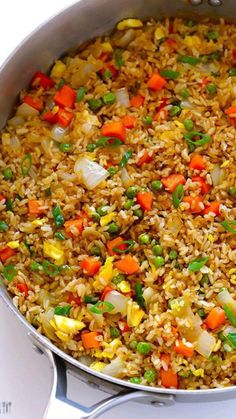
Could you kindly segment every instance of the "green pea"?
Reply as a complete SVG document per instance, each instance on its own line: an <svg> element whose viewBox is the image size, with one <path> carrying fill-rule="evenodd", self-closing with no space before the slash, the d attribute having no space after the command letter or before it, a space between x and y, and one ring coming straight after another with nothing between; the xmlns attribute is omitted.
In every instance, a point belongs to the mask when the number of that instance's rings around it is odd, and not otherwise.
<svg viewBox="0 0 236 419"><path fill-rule="evenodd" d="M161 181L159 180L154 180L153 182L152 180L151 187L153 191L161 191L163 189L163 185Z"/></svg>
<svg viewBox="0 0 236 419"><path fill-rule="evenodd" d="M100 220L100 215L96 212L95 212L91 214L91 216L94 222L99 222Z"/></svg>
<svg viewBox="0 0 236 419"><path fill-rule="evenodd" d="M123 274L119 274L113 278L112 281L115 285L117 285L121 282L125 280L125 276Z"/></svg>
<svg viewBox="0 0 236 419"><path fill-rule="evenodd" d="M209 285L210 283L210 282L209 278L207 274L203 274L203 275L200 281L199 280L199 284L203 287L205 285Z"/></svg>
<svg viewBox="0 0 236 419"><path fill-rule="evenodd" d="M156 268L158 268L164 265L165 263L165 261L163 257L162 256L158 256L154 258L153 262Z"/></svg>
<svg viewBox="0 0 236 419"><path fill-rule="evenodd" d="M152 382L156 380L156 375L157 375L155 370L153 369L148 369L150 370L146 370L144 374L144 378L148 381L146 382Z"/></svg>
<svg viewBox="0 0 236 419"><path fill-rule="evenodd" d="M232 68L229 70L229 75L233 77L235 77L236 75L236 67Z"/></svg>
<svg viewBox="0 0 236 419"><path fill-rule="evenodd" d="M202 308L200 308L197 312L200 317L203 318L206 316L205 310Z"/></svg>
<svg viewBox="0 0 236 419"><path fill-rule="evenodd" d="M230 187L228 190L228 192L232 197L236 197L236 187Z"/></svg>
<svg viewBox="0 0 236 419"><path fill-rule="evenodd" d="M134 384L140 384L142 380L140 377L131 377L129 381Z"/></svg>
<svg viewBox="0 0 236 419"><path fill-rule="evenodd" d="M149 354L152 349L152 347L151 343L145 342L139 342L137 345L137 352L139 352L141 354L145 354L145 355Z"/></svg>
<svg viewBox="0 0 236 419"><path fill-rule="evenodd" d="M190 95L189 91L187 90L189 89L183 89L179 92L180 94L180 95L183 99L187 99Z"/></svg>
<svg viewBox="0 0 236 419"><path fill-rule="evenodd" d="M113 327L110 328L110 333L112 338L116 338L120 336L120 331L117 329L119 328Z"/></svg>
<svg viewBox="0 0 236 419"><path fill-rule="evenodd" d="M135 340L131 341L129 345L131 349L136 349L138 344L139 343Z"/></svg>
<svg viewBox="0 0 236 419"><path fill-rule="evenodd" d="M207 34L207 38L210 40L217 40L219 36L219 32L215 31L209 31Z"/></svg>
<svg viewBox="0 0 236 419"><path fill-rule="evenodd" d="M142 120L144 124L149 125L151 125L153 122L153 120L151 116L147 115L145 116L144 116Z"/></svg>
<svg viewBox="0 0 236 419"><path fill-rule="evenodd" d="M89 99L88 102L89 107L92 111L96 111L100 109L103 105L103 103L101 99L97 99L93 98L91 99Z"/></svg>
<svg viewBox="0 0 236 419"><path fill-rule="evenodd" d="M127 200L124 205L124 209L128 210L131 209L131 208L134 204L134 200L130 200L132 199L128 200Z"/></svg>
<svg viewBox="0 0 236 419"><path fill-rule="evenodd" d="M11 180L13 177L13 173L11 169L12 168L6 168L2 171L4 179L7 180Z"/></svg>
<svg viewBox="0 0 236 419"><path fill-rule="evenodd" d="M102 216L106 215L109 208L108 206L100 206L99 208L98 206L97 213L101 216Z"/></svg>
<svg viewBox="0 0 236 419"><path fill-rule="evenodd" d="M99 246L93 245L95 246L92 246L90 250L90 254L96 256L100 256L101 254L101 250Z"/></svg>
<svg viewBox="0 0 236 419"><path fill-rule="evenodd" d="M144 233L139 236L139 240L140 244L150 244L151 240L151 238L149 234L145 233Z"/></svg>
<svg viewBox="0 0 236 419"><path fill-rule="evenodd" d="M120 229L118 225L115 223L111 223L108 228L108 231L111 235L112 234L118 233Z"/></svg>
<svg viewBox="0 0 236 419"><path fill-rule="evenodd" d="M137 195L138 191L137 187L131 186L127 189L126 194L126 196L131 199L132 199Z"/></svg>
<svg viewBox="0 0 236 419"><path fill-rule="evenodd" d="M109 172L110 176L111 176L115 175L118 171L118 169L116 167L112 166L108 168L107 171Z"/></svg>
<svg viewBox="0 0 236 419"><path fill-rule="evenodd" d="M103 76L105 80L109 80L112 76L112 74L110 70L108 69L106 69L103 75Z"/></svg>
<svg viewBox="0 0 236 419"><path fill-rule="evenodd" d="M60 151L65 152L63 153L68 153L68 152L72 151L73 147L72 144L66 143L61 143L59 146Z"/></svg>
<svg viewBox="0 0 236 419"><path fill-rule="evenodd" d="M91 143L87 145L86 149L88 152L92 152L97 148L96 144L92 143Z"/></svg>
<svg viewBox="0 0 236 419"><path fill-rule="evenodd" d="M83 100L86 93L86 89L83 87L81 87L77 90L76 95L76 102L79 102Z"/></svg>
<svg viewBox="0 0 236 419"><path fill-rule="evenodd" d="M207 85L206 88L207 91L210 96L211 94L211 96L215 94L217 90L217 86L213 83L211 83Z"/></svg>
<svg viewBox="0 0 236 419"><path fill-rule="evenodd" d="M196 22L195 21L190 19L190 20L187 21L186 25L191 28L192 27L196 25Z"/></svg>
<svg viewBox="0 0 236 419"><path fill-rule="evenodd" d="M169 115L172 116L178 116L180 115L182 110L180 106L176 105L173 105L171 109L169 111Z"/></svg>
<svg viewBox="0 0 236 419"><path fill-rule="evenodd" d="M7 223L1 220L0 221L0 232L6 232L7 231L9 227Z"/></svg>
<svg viewBox="0 0 236 419"><path fill-rule="evenodd" d="M141 209L135 209L137 210L133 210L135 211L133 212L135 216L139 217L137 218L142 218L144 213L143 212Z"/></svg>
<svg viewBox="0 0 236 419"><path fill-rule="evenodd" d="M178 255L177 251L175 250L171 250L169 254L169 259L172 260L176 259Z"/></svg>
<svg viewBox="0 0 236 419"><path fill-rule="evenodd" d="M190 119L185 119L183 123L184 123L184 126L186 130L190 132L191 131L193 130L194 126L194 124L192 120Z"/></svg>
<svg viewBox="0 0 236 419"><path fill-rule="evenodd" d="M105 94L102 99L103 99L104 104L111 104L115 103L116 99L116 95L114 93L110 92L109 92Z"/></svg>
<svg viewBox="0 0 236 419"><path fill-rule="evenodd" d="M161 245L157 244L155 245L154 245L152 250L154 255L157 256L161 256L163 252L163 249Z"/></svg>

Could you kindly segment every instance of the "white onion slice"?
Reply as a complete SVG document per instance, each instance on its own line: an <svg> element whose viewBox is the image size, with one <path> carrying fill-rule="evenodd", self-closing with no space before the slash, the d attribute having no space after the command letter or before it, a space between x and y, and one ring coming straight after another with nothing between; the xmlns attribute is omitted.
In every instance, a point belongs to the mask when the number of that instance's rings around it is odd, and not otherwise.
<svg viewBox="0 0 236 419"><path fill-rule="evenodd" d="M133 184L133 180L128 173L126 168L124 166L121 170L121 177L122 185L126 188L127 188Z"/></svg>
<svg viewBox="0 0 236 419"><path fill-rule="evenodd" d="M195 345L195 350L203 356L207 358L211 355L213 349L216 343L216 340L214 336L209 333L205 330L204 329L198 337L197 343Z"/></svg>
<svg viewBox="0 0 236 419"><path fill-rule="evenodd" d="M25 118L27 118L29 116L35 116L39 114L39 111L32 107L26 103L23 103L18 107L16 112L16 116L21 116Z"/></svg>
<svg viewBox="0 0 236 419"><path fill-rule="evenodd" d="M180 105L182 109L193 109L194 107L194 106L191 102L187 101L181 101Z"/></svg>
<svg viewBox="0 0 236 419"><path fill-rule="evenodd" d="M64 128L57 124L56 125L55 124L51 130L51 137L56 141L61 142L63 139L68 130L68 128Z"/></svg>
<svg viewBox="0 0 236 419"><path fill-rule="evenodd" d="M102 373L106 374L110 376L115 377L119 376L121 373L124 367L124 361L119 357L118 357L113 360L103 369Z"/></svg>
<svg viewBox="0 0 236 419"><path fill-rule="evenodd" d="M219 165L215 165L211 172L212 184L213 182L214 187L219 185L220 184L221 184L224 178L225 172L223 168L219 168L221 167Z"/></svg>
<svg viewBox="0 0 236 419"><path fill-rule="evenodd" d="M128 91L126 87L125 87L118 89L115 93L116 98L116 102L120 105L125 107L129 107L129 95Z"/></svg>
<svg viewBox="0 0 236 419"><path fill-rule="evenodd" d="M91 190L95 188L103 181L109 176L109 172L97 163L85 157L81 157L83 158L78 159L75 165L74 169L75 173L81 173L82 178L84 183L87 188Z"/></svg>
<svg viewBox="0 0 236 419"><path fill-rule="evenodd" d="M126 314L127 312L127 310L128 298L123 295L120 293L114 290L108 293L105 298L104 301L106 301L110 303L114 306L114 309L109 313L112 314L118 314L116 313Z"/></svg>
<svg viewBox="0 0 236 419"><path fill-rule="evenodd" d="M21 116L16 116L12 117L12 118L8 120L8 124L11 126L16 127L19 125L22 125L24 122L24 118Z"/></svg>
<svg viewBox="0 0 236 419"><path fill-rule="evenodd" d="M123 48L127 47L130 43L131 42L133 41L135 37L135 33L134 29L128 29L125 33L120 39L116 41L116 45Z"/></svg>
<svg viewBox="0 0 236 419"><path fill-rule="evenodd" d="M219 294L218 293L217 300L223 308L226 304L235 316L236 314L236 302L231 295L228 290L222 290Z"/></svg>
<svg viewBox="0 0 236 419"><path fill-rule="evenodd" d="M146 304L148 304L151 299L155 293L156 292L152 289L154 288L149 287L147 288L143 291L143 297L145 301Z"/></svg>
<svg viewBox="0 0 236 419"><path fill-rule="evenodd" d="M11 137L10 141L10 145L13 149L17 149L20 148L21 145L19 140L18 137L14 136L15 137Z"/></svg>

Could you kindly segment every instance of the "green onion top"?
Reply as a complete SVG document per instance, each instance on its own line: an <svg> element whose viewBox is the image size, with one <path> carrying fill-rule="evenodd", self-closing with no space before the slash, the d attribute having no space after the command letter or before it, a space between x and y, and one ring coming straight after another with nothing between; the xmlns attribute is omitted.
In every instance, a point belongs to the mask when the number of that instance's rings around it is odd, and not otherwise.
<svg viewBox="0 0 236 419"><path fill-rule="evenodd" d="M118 138L114 137L102 137L95 143L96 147L94 148L109 146L113 148L114 147L116 147L124 143Z"/></svg>
<svg viewBox="0 0 236 419"><path fill-rule="evenodd" d="M57 276L60 272L60 270L58 266L50 262L50 261L45 260L42 262L42 266L45 273L50 276L53 277Z"/></svg>
<svg viewBox="0 0 236 419"><path fill-rule="evenodd" d="M188 270L192 272L195 272L200 271L200 270L207 262L209 258L208 256L204 257L201 257L190 262L188 266Z"/></svg>
<svg viewBox="0 0 236 419"><path fill-rule="evenodd" d="M119 48L114 51L113 56L115 63L116 67L120 69L124 64L123 57L122 58L122 53L123 53L121 49L120 50Z"/></svg>
<svg viewBox="0 0 236 419"><path fill-rule="evenodd" d="M184 197L184 189L182 184L178 184L173 193L173 204L174 208L178 208Z"/></svg>
<svg viewBox="0 0 236 419"><path fill-rule="evenodd" d="M121 160L120 163L120 167L123 167L121 168L125 167L128 161L132 156L132 154L133 154L131 150L128 150L124 155Z"/></svg>
<svg viewBox="0 0 236 419"><path fill-rule="evenodd" d="M168 69L165 69L160 71L160 75L165 78L168 79L177 80L175 79L179 78L180 74L178 71L176 71Z"/></svg>
<svg viewBox="0 0 236 419"><path fill-rule="evenodd" d="M229 75L233 77L235 77L236 75L236 67L232 68L229 70Z"/></svg>
<svg viewBox="0 0 236 419"><path fill-rule="evenodd" d="M55 205L52 210L53 218L54 218L54 222L56 227L61 227L64 223L64 219L61 209L59 205Z"/></svg>
<svg viewBox="0 0 236 419"><path fill-rule="evenodd" d="M180 56L178 59L179 62L186 63L191 65L195 65L199 63L200 61L200 59L196 57L190 56Z"/></svg>
<svg viewBox="0 0 236 419"><path fill-rule="evenodd" d="M100 109L103 105L103 103L101 99L98 99L92 98L88 100L88 103L89 107L92 111L96 111Z"/></svg>
<svg viewBox="0 0 236 419"><path fill-rule="evenodd" d="M90 309L91 312L97 314L101 314L105 313L110 312L114 309L114 305L109 302L105 301L99 301L94 305Z"/></svg>
<svg viewBox="0 0 236 419"><path fill-rule="evenodd" d="M66 238L63 232L61 232L57 231L58 232L55 232L54 236L56 237L54 238L60 239L58 240L64 241Z"/></svg>
<svg viewBox="0 0 236 419"><path fill-rule="evenodd" d="M136 243L135 241L131 240L127 240L123 241L123 244L125 244L129 246L125 249L120 249L117 247L112 248L113 252L121 254L123 253L127 253L132 250L132 249Z"/></svg>
<svg viewBox="0 0 236 419"><path fill-rule="evenodd" d="M4 266L3 273L4 276L7 281L10 282L12 281L16 274L16 270L13 264L14 263L10 263L10 264Z"/></svg>
<svg viewBox="0 0 236 419"><path fill-rule="evenodd" d="M145 309L146 308L145 301L143 297L143 289L141 284L140 283L136 283L135 286L136 300L138 304L140 307Z"/></svg>
<svg viewBox="0 0 236 419"><path fill-rule="evenodd" d="M236 221L225 220L221 222L221 224L225 229L228 233L229 232L233 234L236 234Z"/></svg>
<svg viewBox="0 0 236 419"><path fill-rule="evenodd" d="M87 304L96 304L99 300L99 298L95 296L91 295L88 295L84 297L84 303Z"/></svg>
<svg viewBox="0 0 236 419"><path fill-rule="evenodd" d="M229 309L228 305L226 305L223 307L225 312L226 316L233 326L236 327L236 317L232 312L230 308Z"/></svg>
<svg viewBox="0 0 236 419"><path fill-rule="evenodd" d="M24 177L26 177L28 174L32 165L32 155L29 153L25 155L21 162L20 168L21 166L21 172Z"/></svg>
<svg viewBox="0 0 236 419"><path fill-rule="evenodd" d="M71 305L67 305L63 306L59 306L55 307L54 312L55 315L68 316L69 316L70 311L71 307Z"/></svg>
<svg viewBox="0 0 236 419"><path fill-rule="evenodd" d="M236 333L229 333L226 337L226 338L233 347L234 348L236 348Z"/></svg>
<svg viewBox="0 0 236 419"><path fill-rule="evenodd" d="M204 145L212 141L212 140L211 136L197 131L192 131L183 135L188 144L190 150L192 150L196 147Z"/></svg>
<svg viewBox="0 0 236 419"><path fill-rule="evenodd" d="M77 91L76 94L76 102L79 102L83 100L86 93L86 89L85 88L81 86Z"/></svg>
<svg viewBox="0 0 236 419"><path fill-rule="evenodd" d="M1 220L0 221L0 232L6 232L7 231L9 227L7 223L5 221Z"/></svg>

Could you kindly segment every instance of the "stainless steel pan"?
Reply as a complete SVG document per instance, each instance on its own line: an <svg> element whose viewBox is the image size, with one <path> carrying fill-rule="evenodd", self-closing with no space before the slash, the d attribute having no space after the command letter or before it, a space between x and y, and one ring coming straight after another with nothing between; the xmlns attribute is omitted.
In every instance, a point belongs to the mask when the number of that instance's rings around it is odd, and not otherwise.
<svg viewBox="0 0 236 419"><path fill-rule="evenodd" d="M174 16L194 18L205 16L216 18L223 17L227 20L236 21L235 0L193 0L188 3L186 0L81 0L66 9L37 29L18 47L0 69L0 128L4 125L19 92L22 88L26 87L34 72L38 70L46 71L50 66L55 58L59 57L70 48L112 29L117 21L127 17L137 17L144 18L154 17L159 18ZM56 418L53 414L53 400L57 399L68 404L72 408L77 409L78 418L95 418L105 411L117 405L134 399L159 406L167 406L179 402L217 401L230 399L236 396L236 386L226 388L205 390L174 390L137 385L118 379L106 376L89 368L60 350L45 337L39 334L25 319L13 305L11 299L4 286L0 286L0 295L5 302L27 329L33 345L40 353L44 353L50 360L54 377L50 400L47 411L47 418ZM66 372L68 368L83 381L112 394L107 399L89 408L85 407L67 399L66 394Z"/></svg>

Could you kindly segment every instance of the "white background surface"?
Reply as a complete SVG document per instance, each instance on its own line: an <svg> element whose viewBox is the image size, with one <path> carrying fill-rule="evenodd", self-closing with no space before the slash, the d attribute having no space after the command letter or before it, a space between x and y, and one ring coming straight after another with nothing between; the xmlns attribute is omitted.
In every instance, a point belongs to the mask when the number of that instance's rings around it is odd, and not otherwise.
<svg viewBox="0 0 236 419"><path fill-rule="evenodd" d="M47 359L33 351L32 346L22 326L0 300L0 412L0 419L42 419L44 410L46 406L51 384L51 373ZM19 0L0 0L0 15L1 19L0 26L0 64L6 59L9 54L25 36L43 21L62 8L72 3L68 0ZM160 409L135 403L130 403L117 408L111 412L103 415L101 419L128 419L132 417L140 419L146 416L150 419L185 419L221 419L225 418L230 419L236 418L236 400L226 402L189 404L178 404L173 407ZM70 380L69 390L79 402L93 403L104 395L98 391L94 391L84 385L80 386L78 382ZM69 413L66 408L58 407L52 419L74 419L79 417ZM4 414L2 407L2 402L11 402L12 404L9 414Z"/></svg>

